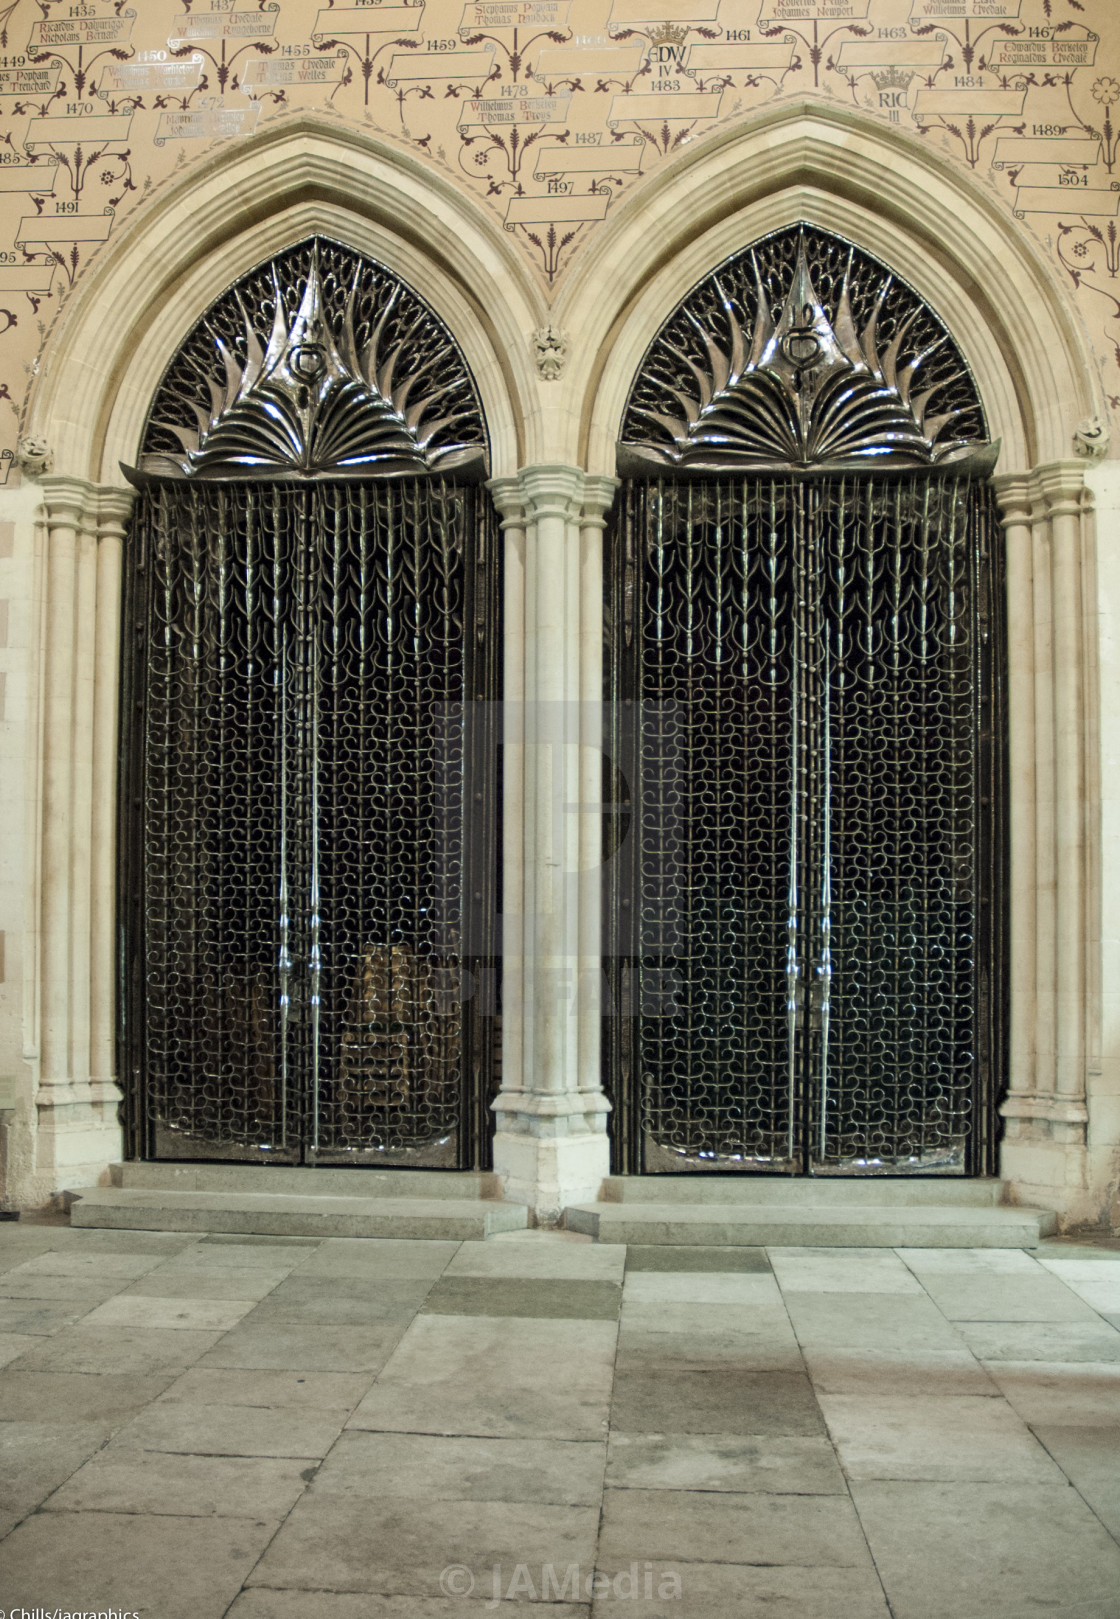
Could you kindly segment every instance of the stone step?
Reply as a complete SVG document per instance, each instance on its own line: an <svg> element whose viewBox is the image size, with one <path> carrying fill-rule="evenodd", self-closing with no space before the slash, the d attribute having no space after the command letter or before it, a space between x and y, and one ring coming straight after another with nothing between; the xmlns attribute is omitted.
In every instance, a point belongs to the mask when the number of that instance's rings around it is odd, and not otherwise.
<svg viewBox="0 0 1120 1619"><path fill-rule="evenodd" d="M358 1196L302 1196L280 1193L224 1192L151 1188L92 1187L69 1192L71 1226L256 1235L467 1240L481 1240L499 1232L522 1229L528 1225L528 1209L522 1205L481 1198Z"/></svg>
<svg viewBox="0 0 1120 1619"><path fill-rule="evenodd" d="M111 1184L118 1188L211 1192L236 1192L322 1196L407 1198L467 1200L501 1198L499 1177L490 1172L468 1172L376 1167L339 1168L227 1163L213 1164L127 1161L110 1165Z"/></svg>
<svg viewBox="0 0 1120 1619"><path fill-rule="evenodd" d="M609 1202L602 1201L567 1207L564 1218L566 1228L605 1243L698 1246L921 1247L1032 1248L1057 1229L1057 1216L1049 1211L1016 1207L870 1206L859 1208L786 1204Z"/></svg>
<svg viewBox="0 0 1120 1619"><path fill-rule="evenodd" d="M613 1176L604 1181L600 1195L603 1201L638 1205L644 1203L694 1205L710 1203L779 1206L836 1205L855 1208L905 1206L986 1208L1002 1204L1005 1185L997 1178L804 1176L756 1174L732 1174L696 1173Z"/></svg>

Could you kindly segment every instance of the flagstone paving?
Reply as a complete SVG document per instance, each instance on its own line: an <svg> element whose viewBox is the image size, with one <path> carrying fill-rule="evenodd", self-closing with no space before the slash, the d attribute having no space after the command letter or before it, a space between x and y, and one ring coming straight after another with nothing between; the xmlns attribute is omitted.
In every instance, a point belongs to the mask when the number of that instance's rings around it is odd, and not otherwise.
<svg viewBox="0 0 1120 1619"><path fill-rule="evenodd" d="M997 1619L1120 1619L1120 1242L1047 1241L1036 1253L980 1250L602 1248L572 1234L517 1232L478 1242L245 1238L96 1230L0 1221L0 1610L116 1611L161 1619L483 1619L500 1604L499 1619Z"/></svg>

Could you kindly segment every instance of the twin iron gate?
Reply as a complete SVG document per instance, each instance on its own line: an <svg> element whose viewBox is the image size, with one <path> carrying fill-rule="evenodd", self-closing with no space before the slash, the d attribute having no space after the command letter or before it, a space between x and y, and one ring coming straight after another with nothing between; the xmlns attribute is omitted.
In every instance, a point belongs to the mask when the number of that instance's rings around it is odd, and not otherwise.
<svg viewBox="0 0 1120 1619"><path fill-rule="evenodd" d="M651 345L626 410L607 560L604 1081L612 1098L615 1168L632 1172L978 1173L991 1169L992 1108L1001 1061L1000 578L981 412L963 359L910 288L838 238L797 226L754 245L693 291ZM122 732L122 1040L131 1151L155 1159L485 1167L499 1064L498 973L501 623L497 524L484 487L485 425L462 355L419 296L352 250L316 237L242 280L208 312L169 370L150 415L128 550Z"/></svg>

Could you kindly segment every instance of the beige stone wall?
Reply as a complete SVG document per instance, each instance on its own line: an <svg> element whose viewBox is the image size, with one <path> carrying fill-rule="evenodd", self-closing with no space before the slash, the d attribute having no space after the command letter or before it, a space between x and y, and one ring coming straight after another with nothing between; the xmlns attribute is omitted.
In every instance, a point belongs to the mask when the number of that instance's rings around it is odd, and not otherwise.
<svg viewBox="0 0 1120 1619"><path fill-rule="evenodd" d="M1106 461L1092 469L1088 479L1096 508L1097 592L1100 710L1100 912L1101 920L1099 1061L1092 1063L1089 1076L1089 1182L1107 1189L1103 1219L1120 1228L1120 462Z"/></svg>

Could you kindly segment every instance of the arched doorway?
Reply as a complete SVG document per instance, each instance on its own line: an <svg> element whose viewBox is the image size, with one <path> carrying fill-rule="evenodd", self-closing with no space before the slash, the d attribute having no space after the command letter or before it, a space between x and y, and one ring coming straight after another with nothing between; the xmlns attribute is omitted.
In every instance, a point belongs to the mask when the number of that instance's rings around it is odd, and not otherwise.
<svg viewBox="0 0 1120 1619"><path fill-rule="evenodd" d="M500 649L497 534L485 488L488 442L476 388L453 336L417 293L373 260L322 236L307 239L236 281L195 326L168 369L150 409L135 480L142 488L126 546L121 818L122 1038L131 1152L147 1158L484 1168L495 1053L492 986L493 887L498 808L493 735Z"/></svg>
<svg viewBox="0 0 1120 1619"><path fill-rule="evenodd" d="M988 481L994 460L981 403L965 361L939 317L888 267L835 234L801 224L767 235L693 288L651 343L630 393L618 456L625 483L608 551L609 743L617 797L608 838L606 951L615 997L605 1039L616 1167L630 1171L990 1174L1003 1045L1001 555Z"/></svg>

